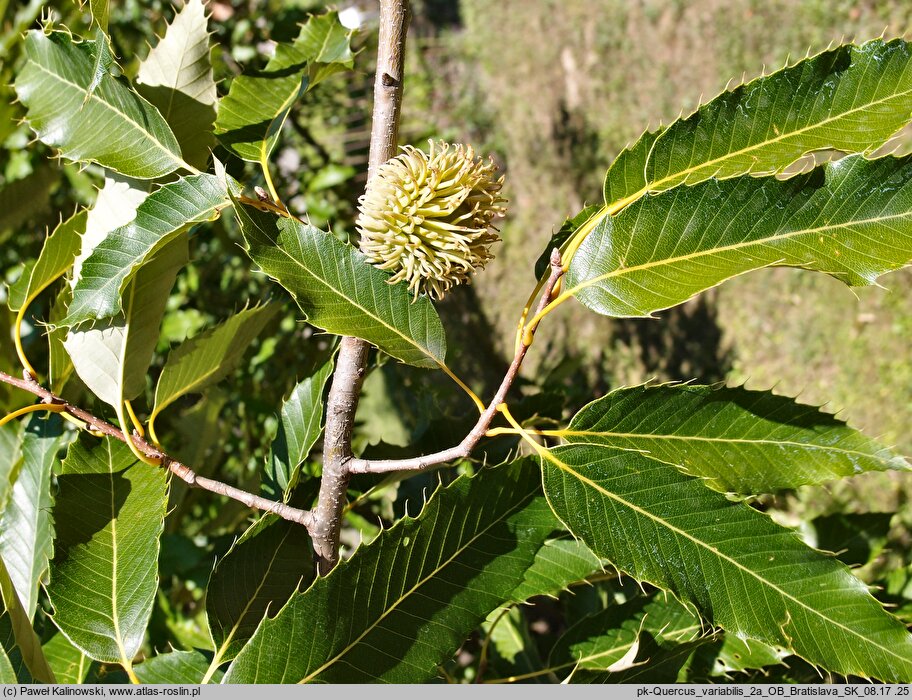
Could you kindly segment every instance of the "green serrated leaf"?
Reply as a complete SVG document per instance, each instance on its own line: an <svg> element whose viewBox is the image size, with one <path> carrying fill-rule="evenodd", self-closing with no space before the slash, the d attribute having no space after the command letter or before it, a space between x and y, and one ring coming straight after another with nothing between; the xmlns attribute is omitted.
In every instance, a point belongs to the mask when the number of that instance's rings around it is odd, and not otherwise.
<svg viewBox="0 0 912 700"><path fill-rule="evenodd" d="M553 233L547 245L535 263L534 272L536 279L542 278L549 269L550 257L554 248L561 249L571 236L596 215L600 214L602 207L598 205L589 205L576 215L565 220L557 232Z"/></svg>
<svg viewBox="0 0 912 700"><path fill-rule="evenodd" d="M330 359L311 376L307 377L296 385L287 399L283 402L278 432L272 443L263 474L261 490L266 497L276 500L286 500L297 480L301 465L305 461L323 429L323 394L325 385L334 370L334 360Z"/></svg>
<svg viewBox="0 0 912 700"><path fill-rule="evenodd" d="M166 472L137 461L125 444L106 438L89 448L78 441L70 445L58 479L59 491L53 513L58 532L47 592L54 611L52 619L72 643L93 659L121 664L128 667L141 645L151 613L157 587L157 559L167 500Z"/></svg>
<svg viewBox="0 0 912 700"><path fill-rule="evenodd" d="M22 445L24 430L24 421L14 421L0 425L0 513L5 509L8 499L22 462Z"/></svg>
<svg viewBox="0 0 912 700"><path fill-rule="evenodd" d="M180 10L160 41L140 64L137 77L137 90L151 103L157 107L174 132L185 160L198 168L205 169L209 156L209 149L214 145L213 126L216 116L217 93L210 60L209 36L205 4L200 0L190 0Z"/></svg>
<svg viewBox="0 0 912 700"><path fill-rule="evenodd" d="M573 583L577 582L602 569L602 563L583 542L575 539L558 539L545 542L536 554L533 563L524 574L524 580L512 593L510 602L522 602L534 596L543 595L555 596Z"/></svg>
<svg viewBox="0 0 912 700"><path fill-rule="evenodd" d="M521 464L481 471L475 478L461 477L446 488L438 490L417 518L403 518L324 577L318 578L306 592L294 595L274 619L266 618L227 671L225 683L352 682L424 682L436 676L436 666L454 652L468 634L517 587L540 546L557 524L543 501L535 470Z"/></svg>
<svg viewBox="0 0 912 700"><path fill-rule="evenodd" d="M22 442L22 462L8 502L0 515L0 552L25 614L32 620L38 602L39 586L45 575L53 549L54 524L51 518L53 499L51 492L51 477L63 436L62 421L59 416L52 414L46 418L39 414L33 414L27 425Z"/></svg>
<svg viewBox="0 0 912 700"><path fill-rule="evenodd" d="M208 682L219 665L234 658L242 650L270 609L274 611L280 608L301 585L305 586L314 578L313 551L309 540L297 525L271 516L264 516L248 529L216 566L210 579L206 604L209 627L216 650L204 682Z"/></svg>
<svg viewBox="0 0 912 700"><path fill-rule="evenodd" d="M105 77L110 73L114 75L111 67L116 66L109 39L100 27L95 30L95 39L90 45L93 63L91 80L86 89L86 93L83 102L83 108L90 99Z"/></svg>
<svg viewBox="0 0 912 700"><path fill-rule="evenodd" d="M138 206L134 217L130 222L112 230L92 248L91 253L82 261L64 325L74 326L86 321L113 317L122 310L122 296L129 282L143 266L168 244L186 232L191 225L218 218L220 209L230 204L225 188L214 175L202 174L181 179L166 185L148 195Z"/></svg>
<svg viewBox="0 0 912 700"><path fill-rule="evenodd" d="M686 118L678 120L659 133L647 133L612 164L605 181L605 200L609 204L636 200L645 193L665 190L682 183L693 184L711 178L726 178L746 174L771 174L780 172L804 154L825 148L849 152L868 152L880 146L912 118L912 45L900 39L886 41L879 39L858 46L845 44L721 94Z"/></svg>
<svg viewBox="0 0 912 700"><path fill-rule="evenodd" d="M105 32L108 30L108 26L110 13L110 0L88 0L93 21Z"/></svg>
<svg viewBox="0 0 912 700"><path fill-rule="evenodd" d="M33 30L28 32L25 42L27 60L17 77L15 87L20 100L26 106L29 124L44 143L59 150L64 157L77 161L93 161L127 176L145 179L161 177L181 168L190 168L182 159L178 143L170 128L157 110L125 84L106 73L93 93L88 92L94 76L93 41L76 43L68 33Z"/></svg>
<svg viewBox="0 0 912 700"><path fill-rule="evenodd" d="M841 561L850 566L864 566L873 560L880 554L887 542L894 513L837 513L815 518L812 523L816 537L816 548L833 552Z"/></svg>
<svg viewBox="0 0 912 700"><path fill-rule="evenodd" d="M58 323L66 316L68 304L72 297L72 287L64 284L51 306L48 318L50 329L47 334L49 348L48 375L48 381L51 391L59 396L72 374L74 369L73 363L64 346L67 334L67 329Z"/></svg>
<svg viewBox="0 0 912 700"><path fill-rule="evenodd" d="M89 672L92 660L76 647L63 634L57 633L42 647L45 656L59 683L64 684L80 684L84 682Z"/></svg>
<svg viewBox="0 0 912 700"><path fill-rule="evenodd" d="M46 288L66 272L72 265L80 249L81 237L85 230L88 212L82 210L58 225L45 241L38 259L32 268L26 271L10 289L9 306L12 311L19 311L23 306L27 306Z"/></svg>
<svg viewBox="0 0 912 700"><path fill-rule="evenodd" d="M186 235L181 235L168 244L134 276L122 298L124 312L113 319L97 323L88 329L73 329L67 335L64 346L74 365L76 372L89 389L105 402L117 408L123 400L132 398L145 390L145 374L158 339L160 323L168 296L178 271L185 263L188 255ZM135 217L137 208L147 195L140 183L108 177L89 215L81 251L74 265L74 281L78 284L84 262L109 232L128 223Z"/></svg>
<svg viewBox="0 0 912 700"><path fill-rule="evenodd" d="M199 684L209 666L209 661L205 655L198 651L174 651L167 653L159 654L146 660L133 669L142 684ZM216 683L220 680L222 674L217 674L212 677Z"/></svg>
<svg viewBox="0 0 912 700"><path fill-rule="evenodd" d="M584 407L565 430L554 431L570 443L590 443L641 451L656 459L679 466L686 473L706 479L710 488L744 494L759 494L856 475L865 472L893 469L908 470L910 466L903 457L813 406L799 404L792 399L761 391L697 385L660 385L618 389Z"/></svg>
<svg viewBox="0 0 912 700"><path fill-rule="evenodd" d="M675 600L659 596L651 600L644 596L639 596L623 604L611 604L602 611L582 619L571 625L557 641L551 651L547 666L554 672L567 676L575 669L601 671L608 670L636 651L634 647L646 632L659 647L673 648L680 644L696 640L703 635L703 626L698 618Z"/></svg>
<svg viewBox="0 0 912 700"><path fill-rule="evenodd" d="M404 284L388 285L389 275L369 264L361 253L339 241L333 236L294 219L280 217L238 204L236 210L250 257L266 272L290 292L310 323L332 333L362 338L403 362L421 367L435 368L444 363L446 346L443 328L434 306L427 297L412 298Z"/></svg>
<svg viewBox="0 0 912 700"><path fill-rule="evenodd" d="M187 340L171 352L159 378L155 394L155 405L150 418L150 423L168 406L181 397L193 393L197 393L223 379L235 368L248 348L265 326L278 312L280 307L274 303L241 311L215 327Z"/></svg>
<svg viewBox="0 0 912 700"><path fill-rule="evenodd" d="M748 176L679 188L635 202L615 217L605 217L584 241L570 264L562 300L575 295L585 306L604 315L627 317L645 316L677 304L736 275L766 266L792 266L824 272L852 286L872 284L880 274L902 267L912 259L912 158L887 157L870 161L854 155L786 181Z"/></svg>
<svg viewBox="0 0 912 700"><path fill-rule="evenodd" d="M483 627L490 643L489 674L494 673L511 677L520 677L524 680L539 683L554 682L555 677L542 669L543 664L535 642L528 628L528 624L519 606L506 609L497 609L491 613ZM497 653L491 655L491 650Z"/></svg>
<svg viewBox="0 0 912 700"><path fill-rule="evenodd" d="M56 683L56 679L42 651L38 638L33 629L31 621L20 603L4 561L0 558L0 602L2 606L0 613L0 647L6 655L11 667L20 683L32 683L36 681L43 683Z"/></svg>
<svg viewBox="0 0 912 700"><path fill-rule="evenodd" d="M794 533L773 523L767 516L706 488L700 479L681 474L676 468L638 453L579 443L553 449L542 463L546 496L560 519L596 553L639 580L652 583L695 605L701 615L729 632L790 649L811 662L838 673L872 677L891 682L912 679L912 635L872 597L863 584L839 561L806 546Z"/></svg>
<svg viewBox="0 0 912 700"><path fill-rule="evenodd" d="M298 38L291 44L277 43L275 54L262 73L239 76L233 80L228 95L220 100L215 129L221 143L241 158L255 162L265 161L274 148L291 107L305 92L333 73L351 68L354 60L350 50L350 32L338 22L338 13L330 12L323 15L311 17L302 27Z"/></svg>

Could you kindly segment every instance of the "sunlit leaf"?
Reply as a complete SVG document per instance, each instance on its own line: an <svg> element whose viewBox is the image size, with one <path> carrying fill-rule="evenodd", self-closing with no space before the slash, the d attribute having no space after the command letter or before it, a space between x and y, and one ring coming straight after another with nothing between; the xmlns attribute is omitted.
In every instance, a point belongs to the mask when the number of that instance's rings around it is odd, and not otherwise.
<svg viewBox="0 0 912 700"><path fill-rule="evenodd" d="M568 442L597 444L641 451L652 457L679 466L684 472L704 478L713 489L744 494L764 493L874 471L891 469L908 470L910 465L901 456L813 406L802 405L789 398L762 391L695 385L662 385L618 389L584 407L565 430L556 431Z"/></svg>
<svg viewBox="0 0 912 700"><path fill-rule="evenodd" d="M700 479L681 474L676 468L639 453L594 445L580 444L555 448L543 462L544 482L548 501L562 521L596 553L639 580L652 583L695 605L703 617L729 632L792 650L811 662L838 673L866 676L892 681L912 679L912 635L872 597L863 584L840 562L805 545L793 532L779 526L763 514L706 488Z"/></svg>
<svg viewBox="0 0 912 700"><path fill-rule="evenodd" d="M575 539L558 539L545 542L536 554L533 564L526 570L523 581L511 595L511 601L522 602L533 596L544 595L555 596L571 584L580 581L602 569L602 563L583 542Z"/></svg>
<svg viewBox="0 0 912 700"><path fill-rule="evenodd" d="M290 218L280 217L238 204L236 209L250 256L262 269L290 292L310 323L332 333L362 338L401 361L421 367L436 367L444 361L446 345L442 325L434 307L427 297L412 298L404 284L388 285L389 275L366 262L361 253L339 241L332 235Z"/></svg>
<svg viewBox="0 0 912 700"><path fill-rule="evenodd" d="M13 421L0 426L0 513L5 508L22 460L22 445L24 430L24 421Z"/></svg>
<svg viewBox="0 0 912 700"><path fill-rule="evenodd" d="M74 645L94 659L128 665L139 649L150 617L157 588L157 559L167 500L166 472L137 461L125 444L106 437L90 448L77 441L70 446L58 479L59 490L53 514L58 533L47 592L52 606L54 622Z"/></svg>
<svg viewBox="0 0 912 700"><path fill-rule="evenodd" d="M871 161L855 155L786 181L748 176L679 188L635 202L615 217L605 217L582 244L569 267L564 296L574 295L591 310L610 316L646 316L679 303L734 276L766 266L782 265L822 271L852 286L872 284L883 273L900 268L912 260L912 158L886 157Z"/></svg>
<svg viewBox="0 0 912 700"><path fill-rule="evenodd" d="M192 224L213 220L219 216L219 211L230 203L225 189L214 175L203 174L182 179L164 186L153 192L140 203L132 220L108 232L82 261L64 325L73 326L89 320L109 318L123 310L122 296L128 283L144 265L166 246L187 231Z"/></svg>
<svg viewBox="0 0 912 700"><path fill-rule="evenodd" d="M26 106L28 122L44 143L59 150L68 159L79 161L94 161L127 176L146 179L161 177L186 165L181 158L179 145L170 128L157 110L124 83L106 73L90 95L89 88L94 76L92 41L76 43L68 33L31 30L25 41L27 60L17 77L15 87L21 102Z"/></svg>
<svg viewBox="0 0 912 700"><path fill-rule="evenodd" d="M314 577L313 551L309 540L298 525L270 516L264 516L249 528L218 563L211 576L207 596L207 614L211 635L216 649L211 668L216 669L222 663L233 659L253 635L268 610L277 611L301 585L307 585Z"/></svg>
<svg viewBox="0 0 912 700"><path fill-rule="evenodd" d="M159 110L172 129L186 161L199 168L205 168L209 155L209 150L214 144L213 129L216 113L217 92L210 61L209 34L207 27L206 9L202 0L190 0L178 12L162 38L139 65L137 77L137 90Z"/></svg>
<svg viewBox="0 0 912 700"><path fill-rule="evenodd" d="M611 603L602 611L574 622L556 642L550 654L548 666L561 677L568 677L573 669L605 671L637 651L633 648L646 633L660 646L668 648L703 637L703 625L697 617L672 598L664 599L661 595L651 600L642 595L622 604Z"/></svg>
<svg viewBox="0 0 912 700"><path fill-rule="evenodd" d="M70 330L63 345L73 362L76 372L89 389L105 402L117 407L123 400L133 398L145 389L145 375L159 336L159 327L167 299L177 273L187 260L188 252L186 235L181 235L168 244L136 274L122 297L123 312L113 319L94 323L91 328ZM136 209L148 194L139 182L108 177L92 209L89 213L81 250L74 264L73 283L78 284L84 263L98 244L105 239L109 232L131 221L136 216Z"/></svg>
<svg viewBox="0 0 912 700"><path fill-rule="evenodd" d="M39 639L33 629L31 621L19 600L4 562L0 559L0 619L0 646L20 683L30 683L37 681L43 683L55 683L56 679L42 651Z"/></svg>
<svg viewBox="0 0 912 700"><path fill-rule="evenodd" d="M726 178L745 174L778 173L807 152L824 149L835 149L851 153L874 150L907 123L912 115L912 45L900 39L886 41L879 39L862 44L840 46L721 94L686 118L676 121L660 132L647 133L613 162L605 181L605 199L608 204L635 199L650 191L662 191L683 183L692 184L711 178Z"/></svg>
<svg viewBox="0 0 912 700"><path fill-rule="evenodd" d="M58 633L42 646L44 654L59 683L64 684L79 684L84 682L89 672L92 660L70 642L65 635Z"/></svg>

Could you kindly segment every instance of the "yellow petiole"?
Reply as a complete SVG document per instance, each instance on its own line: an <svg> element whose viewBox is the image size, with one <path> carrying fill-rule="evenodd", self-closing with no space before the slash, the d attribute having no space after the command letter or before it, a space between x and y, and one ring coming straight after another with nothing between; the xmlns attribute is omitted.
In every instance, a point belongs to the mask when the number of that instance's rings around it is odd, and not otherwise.
<svg viewBox="0 0 912 700"><path fill-rule="evenodd" d="M64 411L64 404L52 404L42 403L29 405L14 411L0 419L0 426L1 426L19 417L33 412L46 411L60 413Z"/></svg>

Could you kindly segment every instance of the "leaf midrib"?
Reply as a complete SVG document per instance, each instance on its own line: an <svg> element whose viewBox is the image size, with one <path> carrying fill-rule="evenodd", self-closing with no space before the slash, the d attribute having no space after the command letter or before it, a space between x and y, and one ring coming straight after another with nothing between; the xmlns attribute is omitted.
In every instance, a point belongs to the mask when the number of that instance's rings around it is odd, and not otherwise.
<svg viewBox="0 0 912 700"><path fill-rule="evenodd" d="M586 280L562 293L559 298L566 298L573 295L582 290L607 279L645 270L732 251L756 245L765 245L798 236L878 223L895 219L912 218L912 210L891 215L855 220L839 224L827 225L784 233L712 248L683 255L660 259L628 267L622 267Z"/></svg>
<svg viewBox="0 0 912 700"><path fill-rule="evenodd" d="M182 167L192 172L196 171L173 152L165 147L151 132L145 130L133 119L99 97L95 92L88 94L88 99L95 101L133 126L135 130L147 136L151 142L157 146L177 167ZM30 61L34 66L51 77L56 78L58 82L69 86L78 92L84 94L89 92L55 72L49 70L36 61Z"/></svg>
<svg viewBox="0 0 912 700"><path fill-rule="evenodd" d="M301 684L308 682L316 677L324 670L328 668L351 650L365 637L371 632L404 601L442 570L448 566L472 544L489 530L507 519L519 510L527 505L538 489L538 484L535 484L525 497L512 508L505 511L498 517L491 520L486 527L478 531L460 547L453 552L451 556L437 566L426 576L418 580L411 588L404 592L372 623L354 640L321 666L297 682Z"/></svg>
<svg viewBox="0 0 912 700"><path fill-rule="evenodd" d="M550 450L543 455L556 466L610 499L666 528L670 531L704 549L767 586L786 599L791 601L808 612L873 646L898 659L905 664L909 664L909 659L874 641L865 637L854 630L811 607L770 581L763 578L753 571L711 545L696 538L689 533L673 525L666 520L628 501L619 495L611 492L577 471L554 455ZM575 443L581 446L589 443ZM590 447L602 447L594 444ZM550 500L546 489L546 497Z"/></svg>
<svg viewBox="0 0 912 700"><path fill-rule="evenodd" d="M793 447L811 450L819 450L827 452L835 452L847 455L862 457L878 461L884 464L889 464L893 462L893 458L889 459L856 450L852 450L838 447L784 440L713 437L667 434L645 433L631 433L607 431L581 430L569 430L561 430L549 431L548 434L552 434L557 437L575 436L586 437L590 436L631 439L694 441L698 442L747 444L751 445L758 444Z"/></svg>

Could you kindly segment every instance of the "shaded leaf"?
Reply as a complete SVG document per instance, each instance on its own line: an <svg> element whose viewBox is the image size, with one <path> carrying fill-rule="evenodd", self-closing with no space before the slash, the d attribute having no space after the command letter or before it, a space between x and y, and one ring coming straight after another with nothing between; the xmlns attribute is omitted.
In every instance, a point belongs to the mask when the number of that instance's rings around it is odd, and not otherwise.
<svg viewBox="0 0 912 700"><path fill-rule="evenodd" d="M232 81L228 95L220 100L215 130L220 142L227 148L243 159L255 162L264 161L274 148L291 107L305 92L333 73L351 68L353 59L350 49L350 32L338 22L338 13L330 12L323 15L311 17L302 27L298 37L292 44L280 43L276 45L275 53L261 73L239 76Z"/></svg>
<svg viewBox="0 0 912 700"><path fill-rule="evenodd" d="M835 513L813 519L812 525L817 536L816 541L817 548L833 552L841 561L850 566L864 566L880 554L887 542L893 514L889 513Z"/></svg>
<svg viewBox="0 0 912 700"><path fill-rule="evenodd" d="M912 45L900 39L886 41L879 39L858 46L845 44L721 94L686 118L674 122L660 133L647 133L631 148L623 152L610 167L605 184L605 199L608 204L639 198L648 191L663 191L681 183L692 184L711 178L727 178L739 175L777 173L808 152L829 148L851 153L875 150L909 121L912 114Z"/></svg>
<svg viewBox="0 0 912 700"><path fill-rule="evenodd" d="M210 60L209 35L204 3L200 0L190 0L179 11L163 37L139 66L137 77L137 90L158 109L171 127L180 146L184 159L190 164L202 169L206 167L210 148L214 145L213 126L216 116L217 93Z"/></svg>
<svg viewBox="0 0 912 700"><path fill-rule="evenodd" d="M509 677L522 676L522 680L540 683L554 682L555 677L542 669L543 663L528 628L521 607L515 606L508 609L497 609L490 614L483 628L490 641L489 653L491 657L488 662L491 668L486 678L490 678L492 672ZM497 653L491 654L492 650Z"/></svg>
<svg viewBox="0 0 912 700"><path fill-rule="evenodd" d="M105 438L90 448L77 441L70 445L58 480L59 490L54 510L58 533L48 593L53 609L53 621L73 644L95 660L120 663L128 666L140 647L151 612L157 587L157 559L167 500L166 471L136 461L126 444Z"/></svg>
<svg viewBox="0 0 912 700"><path fill-rule="evenodd" d="M81 237L85 230L88 212L82 210L58 225L45 241L38 259L32 268L27 270L10 289L9 306L12 311L19 311L22 306L27 306L46 288L65 273L73 264L80 249Z"/></svg>
<svg viewBox="0 0 912 700"><path fill-rule="evenodd" d="M47 334L49 348L48 377L49 389L59 397L72 374L74 369L73 363L64 345L68 333L67 328L58 324L66 316L68 304L72 297L72 289L68 284L63 286L51 306L48 318L48 322L50 329Z"/></svg>
<svg viewBox="0 0 912 700"><path fill-rule="evenodd" d="M223 186L214 175L202 174L181 179L160 188L150 194L139 204L131 221L108 232L82 261L64 325L73 326L89 320L112 317L123 310L122 296L128 283L145 264L194 224L218 218L220 209L229 204L228 196Z"/></svg>
<svg viewBox="0 0 912 700"><path fill-rule="evenodd" d="M294 595L274 619L266 619L229 668L225 683L348 682L423 682L436 676L436 666L454 652L470 631L513 592L545 539L557 525L542 498L535 470L522 464L483 470L473 478L462 477L434 494L418 517L402 519L302 593Z"/></svg>
<svg viewBox="0 0 912 700"><path fill-rule="evenodd" d="M136 674L142 684L199 684L209 665L207 657L199 651L174 651L167 653L159 654L146 660L134 668ZM217 683L220 679L221 673L213 678Z"/></svg>
<svg viewBox="0 0 912 700"><path fill-rule="evenodd" d="M634 452L581 443L553 449L543 464L545 492L556 513L595 552L637 579L650 582L695 605L702 616L731 633L791 649L808 660L836 672L892 680L912 678L912 636L896 618L890 616L841 562L806 546L796 535L749 507L706 488L699 479L683 475L672 466Z"/></svg>
<svg viewBox="0 0 912 700"><path fill-rule="evenodd" d="M566 219L557 232L553 233L547 245L535 263L534 273L537 280L545 276L549 268L551 254L554 248L562 249L567 240L594 216L600 214L602 207L598 205L590 205L574 216Z"/></svg>
<svg viewBox="0 0 912 700"><path fill-rule="evenodd" d="M37 606L40 582L44 579L53 549L54 525L51 516L52 499L51 490L51 477L63 436L62 419L53 413L46 417L40 414L33 414L26 427L22 443L22 463L9 500L0 517L0 556L4 561L22 607L30 621L33 617Z"/></svg>
<svg viewBox="0 0 912 700"><path fill-rule="evenodd" d="M620 668L604 671L577 671L570 677L570 683L577 684L584 683L588 684L603 683L617 684L674 683L679 681L694 653L705 644L705 640L699 639L672 646L662 646L651 633L644 633L637 641L636 654L631 658L619 663Z"/></svg>
<svg viewBox="0 0 912 700"><path fill-rule="evenodd" d="M905 265L912 257L912 158L886 157L871 161L855 155L786 181L769 178L744 177L679 188L635 202L615 217L605 217L582 244L569 267L563 298L573 295L593 311L612 316L644 316L675 305L734 276L766 266L782 265L822 271L852 286L872 284L879 275Z"/></svg>
<svg viewBox="0 0 912 700"><path fill-rule="evenodd" d="M610 603L604 610L581 619L572 624L557 641L551 651L548 664L551 669L566 678L573 669L586 670L606 670L637 651L633 649L644 632L651 635L656 645L669 649L703 636L702 622L673 598L664 599L661 595L651 600L645 596L638 596L623 604Z"/></svg>
<svg viewBox="0 0 912 700"><path fill-rule="evenodd" d="M274 500L285 500L296 483L301 465L307 458L323 429L323 396L325 384L333 372L334 360L330 359L311 376L305 378L296 385L287 399L283 402L277 436L273 441L268 455L262 480L261 490L264 495Z"/></svg>
<svg viewBox="0 0 912 700"><path fill-rule="evenodd" d="M269 321L274 318L280 307L274 303L241 311L215 327L187 340L170 353L158 380L155 395L155 405L150 418L150 423L163 410L179 398L188 394L197 393L220 381L235 369L248 348Z"/></svg>
<svg viewBox="0 0 912 700"><path fill-rule="evenodd" d="M446 346L442 325L434 307L426 296L413 301L405 284L388 284L389 275L369 264L361 253L337 240L334 236L290 218L280 217L238 204L236 209L250 257L266 272L290 292L310 323L332 333L362 338L401 361L421 367L436 367L444 361Z"/></svg>
<svg viewBox="0 0 912 700"><path fill-rule="evenodd" d="M548 595L555 596L571 584L582 580L594 573L602 570L602 563L583 542L575 539L558 539L545 542L536 554L533 563L524 573L524 580L513 592L510 598L511 602L521 602L538 595Z"/></svg>
<svg viewBox="0 0 912 700"><path fill-rule="evenodd" d="M766 392L716 386L679 385L621 388L585 406L572 420L567 430L555 431L569 443L590 443L641 451L656 459L679 466L687 473L704 478L713 489L744 494L758 494L845 477L869 471L893 469L909 470L909 464L899 455L815 407L799 404L790 398Z"/></svg>
<svg viewBox="0 0 912 700"><path fill-rule="evenodd" d="M84 682L89 672L92 660L76 647L63 634L57 633L42 647L45 656L59 683L64 684L80 684Z"/></svg>
<svg viewBox="0 0 912 700"><path fill-rule="evenodd" d="M50 191L60 178L60 171L53 167L38 165L34 171L25 177L6 183L0 191L0 231L16 228L33 217L42 216L50 207Z"/></svg>
<svg viewBox="0 0 912 700"><path fill-rule="evenodd" d="M217 564L210 579L206 604L209 627L216 650L210 668L214 671L221 664L234 658L252 636L269 609L277 611L302 584L306 586L314 578L313 551L309 539L299 526L272 516L264 516L248 529Z"/></svg>
<svg viewBox="0 0 912 700"><path fill-rule="evenodd" d="M170 128L156 109L122 82L107 74L102 77L96 90L90 94L88 88L93 78L93 42L75 43L67 32L28 31L25 47L28 60L18 74L15 85L20 100L26 107L29 124L44 143L59 150L63 156L76 161L94 161L127 176L148 179L166 175L186 165L181 159L179 146Z"/></svg>

